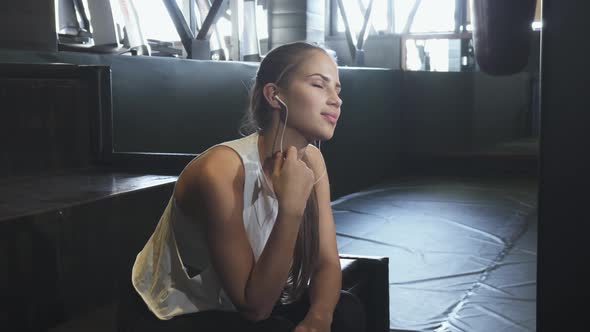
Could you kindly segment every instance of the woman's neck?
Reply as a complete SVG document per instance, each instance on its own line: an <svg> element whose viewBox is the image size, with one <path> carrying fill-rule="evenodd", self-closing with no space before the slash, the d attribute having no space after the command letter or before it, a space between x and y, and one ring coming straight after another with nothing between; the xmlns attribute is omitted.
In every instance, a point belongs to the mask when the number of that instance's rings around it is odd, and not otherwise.
<svg viewBox="0 0 590 332"><path fill-rule="evenodd" d="M258 149L262 164L264 169L268 171L272 171L272 160L274 155L277 151L281 151L281 136L283 128L281 123L280 129L275 126L270 126L274 128L259 132ZM284 154L290 146L294 146L297 150L297 157L300 161L305 153L305 152L309 142L305 137L295 130L287 127L284 134L282 148Z"/></svg>

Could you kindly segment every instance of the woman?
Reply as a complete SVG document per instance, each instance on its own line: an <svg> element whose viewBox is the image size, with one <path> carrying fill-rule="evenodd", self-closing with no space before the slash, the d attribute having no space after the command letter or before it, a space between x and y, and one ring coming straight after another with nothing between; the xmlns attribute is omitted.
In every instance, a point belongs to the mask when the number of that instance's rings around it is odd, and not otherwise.
<svg viewBox="0 0 590 332"><path fill-rule="evenodd" d="M297 42L274 48L261 62L252 91L246 129L251 134L243 138L214 146L189 163L179 177L172 197L153 235L138 256L133 268L132 282L139 296L135 296L136 302L126 306L120 324L121 330L162 331L360 331L364 328L363 314L360 303L353 295L341 291L341 273L330 201L328 177L322 155L312 142L328 140L333 136L341 105L339 76L335 62L322 48L303 42Z"/></svg>

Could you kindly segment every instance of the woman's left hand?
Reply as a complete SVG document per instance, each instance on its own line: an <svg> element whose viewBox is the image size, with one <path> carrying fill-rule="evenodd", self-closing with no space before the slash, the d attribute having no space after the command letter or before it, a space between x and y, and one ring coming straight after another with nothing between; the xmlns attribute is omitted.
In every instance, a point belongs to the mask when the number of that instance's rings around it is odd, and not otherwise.
<svg viewBox="0 0 590 332"><path fill-rule="evenodd" d="M329 321L308 316L306 316L304 320L299 323L293 332L330 332L331 323Z"/></svg>

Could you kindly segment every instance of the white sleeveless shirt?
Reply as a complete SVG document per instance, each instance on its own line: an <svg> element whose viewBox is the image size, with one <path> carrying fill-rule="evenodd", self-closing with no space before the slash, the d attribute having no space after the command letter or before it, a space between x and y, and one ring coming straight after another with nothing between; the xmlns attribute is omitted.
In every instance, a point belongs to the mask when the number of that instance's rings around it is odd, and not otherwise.
<svg viewBox="0 0 590 332"><path fill-rule="evenodd" d="M159 319L166 320L178 315L214 309L221 310L235 311L236 309L223 289L221 283L212 266L206 243L206 235L204 229L205 220L190 220L177 205L173 194L154 232L136 259L132 271L132 283L148 307ZM243 199L243 222L256 262L260 256L274 225L278 212L278 202L262 171L258 149L258 132L246 137L219 144L232 148L241 157L245 175ZM185 266L197 269L200 273L192 277L187 273Z"/></svg>

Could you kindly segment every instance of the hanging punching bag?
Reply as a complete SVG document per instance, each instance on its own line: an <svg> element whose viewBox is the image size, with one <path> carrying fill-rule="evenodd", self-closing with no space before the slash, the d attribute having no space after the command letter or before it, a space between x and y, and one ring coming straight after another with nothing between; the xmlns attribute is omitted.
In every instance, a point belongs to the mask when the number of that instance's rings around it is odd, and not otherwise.
<svg viewBox="0 0 590 332"><path fill-rule="evenodd" d="M471 5L475 56L481 70L492 75L507 75L519 72L527 65L529 56L532 30L531 24L534 18L536 0L469 0Z"/></svg>

